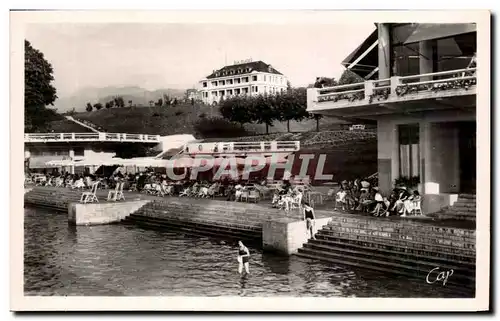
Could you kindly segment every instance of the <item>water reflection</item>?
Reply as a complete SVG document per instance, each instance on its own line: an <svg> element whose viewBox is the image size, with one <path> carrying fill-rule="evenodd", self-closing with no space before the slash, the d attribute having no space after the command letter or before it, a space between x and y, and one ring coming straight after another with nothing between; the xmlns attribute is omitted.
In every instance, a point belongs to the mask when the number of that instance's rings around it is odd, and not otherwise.
<svg viewBox="0 0 500 321"><path fill-rule="evenodd" d="M145 296L151 295L214 296L266 296L275 295L294 296L423 297L464 297L463 293L441 287L430 287L420 280L409 280L296 257L287 257L266 253L251 247L250 274L241 276L237 272L237 241L218 240L204 237L195 237L179 234L174 231L154 231L126 225L108 225L89 227L72 227L67 225L67 216L63 213L55 213L45 210L26 208L25 213L25 291L27 295L122 295Z"/></svg>

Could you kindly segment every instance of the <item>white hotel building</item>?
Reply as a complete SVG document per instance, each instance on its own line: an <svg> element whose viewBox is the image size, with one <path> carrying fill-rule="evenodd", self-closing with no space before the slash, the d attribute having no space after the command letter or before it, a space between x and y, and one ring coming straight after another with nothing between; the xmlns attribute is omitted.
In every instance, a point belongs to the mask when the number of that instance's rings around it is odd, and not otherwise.
<svg viewBox="0 0 500 321"><path fill-rule="evenodd" d="M248 95L273 94L286 91L287 87L287 78L282 74L270 65L261 61L249 62L240 63L226 66L214 72L200 81L200 89L202 101L207 104L216 104L220 102L221 98L227 98L237 95Z"/></svg>

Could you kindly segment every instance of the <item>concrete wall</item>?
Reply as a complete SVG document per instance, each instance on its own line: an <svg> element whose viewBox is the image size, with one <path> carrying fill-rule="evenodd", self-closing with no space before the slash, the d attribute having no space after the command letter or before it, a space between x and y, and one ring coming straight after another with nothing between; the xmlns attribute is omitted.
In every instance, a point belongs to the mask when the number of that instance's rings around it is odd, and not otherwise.
<svg viewBox="0 0 500 321"><path fill-rule="evenodd" d="M306 227L306 222L302 220L298 221L290 218L278 218L280 219L275 219L264 222L262 229L262 240L263 250L268 251L277 252L286 255L296 254L298 251L308 239L308 233ZM332 218L315 219L315 224L313 228L314 233L315 233L329 222Z"/></svg>
<svg viewBox="0 0 500 321"><path fill-rule="evenodd" d="M120 221L129 215L138 210L146 204L150 202L149 200L140 200L136 201L117 202L103 203L89 203L85 204L79 203L70 203L68 206L68 222L73 225L91 225L106 224Z"/></svg>

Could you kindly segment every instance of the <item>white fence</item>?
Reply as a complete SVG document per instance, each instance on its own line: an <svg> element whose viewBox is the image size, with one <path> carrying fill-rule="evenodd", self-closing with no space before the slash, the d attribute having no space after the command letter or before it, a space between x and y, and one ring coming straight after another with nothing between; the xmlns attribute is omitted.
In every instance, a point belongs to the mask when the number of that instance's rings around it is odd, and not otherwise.
<svg viewBox="0 0 500 321"><path fill-rule="evenodd" d="M368 104L382 102L385 100L396 101L406 95L418 95L427 92L445 92L450 90L463 89L467 90L476 85L476 68L468 68L464 69L455 70L407 76L396 76L386 79L366 81L359 83L320 88L309 88L307 93L308 97L308 109L312 103L320 105L323 102L330 102L344 104L347 102L362 102L358 104Z"/></svg>
<svg viewBox="0 0 500 321"><path fill-rule="evenodd" d="M100 142L137 142L156 143L160 143L160 135L129 134L119 133L29 133L24 135L25 142L38 142L42 143L49 142L77 142L86 141L93 142L91 141Z"/></svg>
<svg viewBox="0 0 500 321"><path fill-rule="evenodd" d="M285 152L295 152L300 150L300 141L261 141L259 142L226 142L204 143L194 143L186 144L183 152L189 154L215 154L238 153L262 153Z"/></svg>

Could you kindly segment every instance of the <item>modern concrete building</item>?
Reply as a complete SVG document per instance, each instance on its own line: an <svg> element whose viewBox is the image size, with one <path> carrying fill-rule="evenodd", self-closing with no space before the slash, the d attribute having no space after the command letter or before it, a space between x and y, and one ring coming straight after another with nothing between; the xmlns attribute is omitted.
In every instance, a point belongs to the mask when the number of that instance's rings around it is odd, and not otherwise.
<svg viewBox="0 0 500 321"><path fill-rule="evenodd" d="M341 64L365 78L365 82L326 88L308 88L307 107L309 112L350 119L356 122L376 122L378 135L378 167L379 187L387 194L397 180L412 180L423 196L423 211L429 213L453 204L460 194L475 194L476 178L476 25L471 23L463 24L376 24L376 30L351 54Z"/></svg>
<svg viewBox="0 0 500 321"><path fill-rule="evenodd" d="M272 66L261 61L247 61L233 64L214 71L205 78L200 81L200 88L202 101L207 104L217 104L222 98L226 98L238 95L247 95L274 94L284 92L287 88L287 78Z"/></svg>

